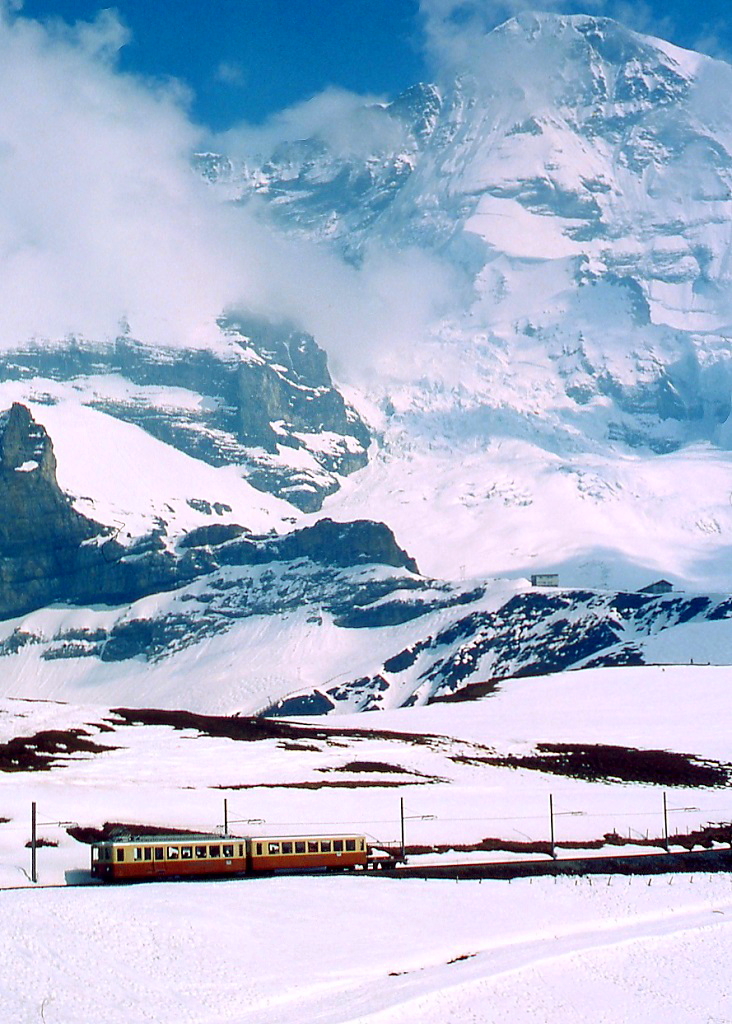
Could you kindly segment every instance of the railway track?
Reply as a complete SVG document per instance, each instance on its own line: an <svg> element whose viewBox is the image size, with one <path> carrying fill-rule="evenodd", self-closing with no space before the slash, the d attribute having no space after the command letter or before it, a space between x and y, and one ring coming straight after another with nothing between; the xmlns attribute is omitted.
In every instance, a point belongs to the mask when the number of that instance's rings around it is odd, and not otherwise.
<svg viewBox="0 0 732 1024"><path fill-rule="evenodd" d="M701 872L705 873L732 872L732 848L681 852L556 859L543 861L524 860L452 863L423 865L404 864L356 873L375 878L410 878L466 880L484 879L505 880L526 877L573 875L614 875L637 876L679 873ZM99 887L106 883L91 880L74 882L0 887L0 892L31 888L38 889L59 889ZM227 877L177 879L182 882L219 883L229 881ZM323 876L324 871L296 872L303 876ZM259 876L236 876L254 881L258 877L274 877L273 873Z"/></svg>
<svg viewBox="0 0 732 1024"><path fill-rule="evenodd" d="M508 880L522 877L601 874L646 875L675 873L732 871L732 849L721 849L651 854L641 854L544 860L524 860L477 862L464 862L459 864L403 865L374 872L375 877L470 879L487 879Z"/></svg>

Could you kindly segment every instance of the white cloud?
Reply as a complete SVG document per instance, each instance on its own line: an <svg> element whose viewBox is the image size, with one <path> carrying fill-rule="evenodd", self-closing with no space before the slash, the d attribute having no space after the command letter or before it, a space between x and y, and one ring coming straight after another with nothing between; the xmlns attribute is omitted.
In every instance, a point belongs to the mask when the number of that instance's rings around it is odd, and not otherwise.
<svg viewBox="0 0 732 1024"><path fill-rule="evenodd" d="M187 113L185 94L178 85L151 82L120 72L115 59L128 34L113 12L104 12L93 22L70 27L61 22L43 25L12 11L0 1L0 272L0 347L16 346L33 337L60 338L72 333L92 340L114 337L125 320L136 338L156 344L193 345L215 335L215 320L226 307L244 307L279 318L286 316L317 336L345 369L355 351L361 363L369 363L368 353L413 341L449 290L443 284L443 271L426 256L375 256L359 271L316 246L285 239L257 213L256 203L244 208L221 204L208 186L191 171L190 157L203 141ZM372 144L399 127L381 111L363 111L364 100L331 89L323 95L279 116L268 126L241 135L268 143L293 133L321 133L338 152Z"/></svg>
<svg viewBox="0 0 732 1024"><path fill-rule="evenodd" d="M396 148L404 141L404 126L385 112L383 98L359 95L331 86L315 96L275 114L262 125L241 124L215 139L213 144L232 154L270 154L279 143L318 138L336 153L348 158Z"/></svg>
<svg viewBox="0 0 732 1024"><path fill-rule="evenodd" d="M77 332L96 337L114 334L119 319L126 315L134 332L153 334L158 341L177 341L224 300L227 282L210 258L220 247L218 213L188 168L189 154L197 139L176 90L150 86L116 71L114 57L128 35L113 13L104 11L95 22L69 27L59 23L44 27L28 18L0 15L0 235L0 344L16 344L33 335L56 336Z"/></svg>

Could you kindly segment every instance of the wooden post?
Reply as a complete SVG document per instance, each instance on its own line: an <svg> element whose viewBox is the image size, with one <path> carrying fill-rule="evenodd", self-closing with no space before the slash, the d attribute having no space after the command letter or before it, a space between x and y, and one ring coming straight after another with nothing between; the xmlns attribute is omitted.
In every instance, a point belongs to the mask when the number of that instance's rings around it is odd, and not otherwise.
<svg viewBox="0 0 732 1024"><path fill-rule="evenodd" d="M666 793L664 790L663 795L663 807L664 829L664 843L666 851L669 852L668 818L667 801Z"/></svg>
<svg viewBox="0 0 732 1024"><path fill-rule="evenodd" d="M405 832L404 809L404 799L400 797L400 809L401 831L401 859L402 863L406 863L405 844Z"/></svg>
<svg viewBox="0 0 732 1024"><path fill-rule="evenodd" d="M32 802L31 809L31 879L33 883L37 883L37 859L36 855L37 845L37 825L36 802Z"/></svg>
<svg viewBox="0 0 732 1024"><path fill-rule="evenodd" d="M555 858L555 838L554 823L553 800L553 796L550 792L549 797L549 805L550 827L550 852L552 857Z"/></svg>

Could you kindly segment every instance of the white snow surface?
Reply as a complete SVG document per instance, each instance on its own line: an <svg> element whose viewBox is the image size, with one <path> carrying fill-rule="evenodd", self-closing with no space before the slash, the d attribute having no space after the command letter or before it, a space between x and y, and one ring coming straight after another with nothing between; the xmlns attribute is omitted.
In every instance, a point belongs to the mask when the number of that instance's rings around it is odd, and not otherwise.
<svg viewBox="0 0 732 1024"><path fill-rule="evenodd" d="M231 828L239 834L363 831L380 842L398 839L398 797L405 798L407 843L472 843L484 836L543 839L548 836L548 794L553 793L557 839L586 839L614 829L633 838L662 835L662 786L589 782L453 759L490 748L500 753L529 751L537 741L606 742L682 751L707 759L732 760L728 731L729 683L724 668L677 667L597 670L506 682L497 693L478 702L339 719L338 724L387 728L389 735L317 737L317 729L334 723L308 720L314 737L290 744L279 741L237 742L161 726L123 725L116 715L97 706L5 699L0 702L0 742L50 729L85 728L89 739L113 749L67 757L51 771L0 773L0 869L0 953L2 964L1 1019L83 1024L102 1015L106 1021L205 1022L314 1021L373 1024L456 1021L555 1024L601 1019L609 1024L724 1022L730 1015L728 964L732 941L732 879L726 874L465 881L302 876L112 887L67 885L87 880L88 848L69 838L59 821L99 826L105 819L206 830L221 826L223 797L228 797ZM732 818L728 790L668 788L671 833ZM29 801L37 801L41 836L59 844L38 849L39 884L29 882ZM382 763L380 771L342 770L355 761ZM444 738L418 745L409 737L423 733ZM335 778L354 782L356 789L330 786ZM318 789L289 788L305 781L321 783Z"/></svg>

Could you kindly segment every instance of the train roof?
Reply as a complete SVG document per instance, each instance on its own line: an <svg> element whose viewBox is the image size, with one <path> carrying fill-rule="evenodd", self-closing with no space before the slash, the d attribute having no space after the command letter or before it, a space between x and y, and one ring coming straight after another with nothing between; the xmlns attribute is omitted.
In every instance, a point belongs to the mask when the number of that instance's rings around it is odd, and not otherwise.
<svg viewBox="0 0 732 1024"><path fill-rule="evenodd" d="M289 841L313 839L323 840L345 838L365 838L364 833L355 831L339 833L308 833L292 834L270 833L252 836L224 835L220 833L167 833L123 834L96 841L92 845L137 844L176 843L180 844L189 843L237 841Z"/></svg>
<svg viewBox="0 0 732 1024"><path fill-rule="evenodd" d="M145 834L122 834L102 840L96 841L93 845L138 843L139 844L149 843L153 844L174 842L178 843L215 842L221 842L227 840L243 841L248 837L229 835L223 835L219 833L147 833Z"/></svg>

